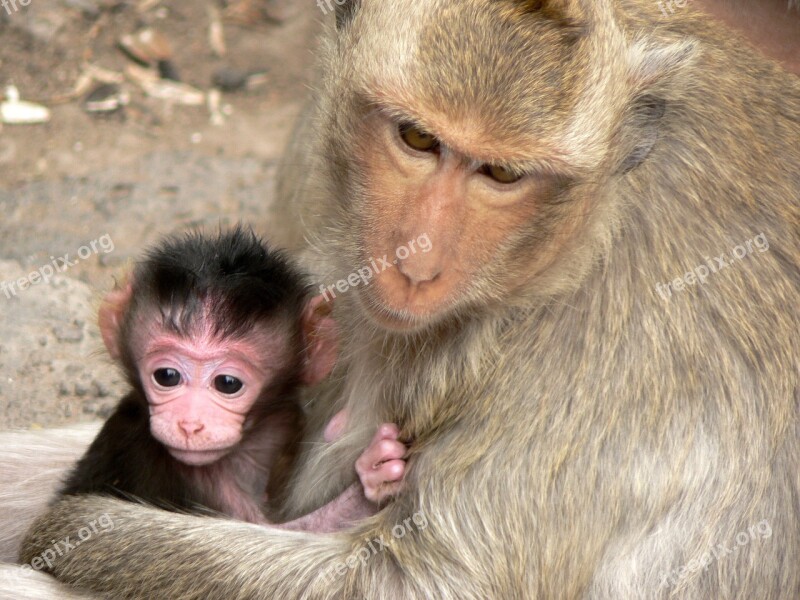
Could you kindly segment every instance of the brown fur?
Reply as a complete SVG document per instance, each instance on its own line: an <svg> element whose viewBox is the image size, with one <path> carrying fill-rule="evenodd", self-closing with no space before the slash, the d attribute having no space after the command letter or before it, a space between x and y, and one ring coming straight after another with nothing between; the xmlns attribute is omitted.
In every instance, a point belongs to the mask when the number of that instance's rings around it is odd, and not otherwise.
<svg viewBox="0 0 800 600"><path fill-rule="evenodd" d="M311 255L323 282L335 281L361 266L364 238L380 236L361 215L396 210L397 190L377 190L360 170L381 151L364 123L364 102L417 118L439 136L483 156L525 161L570 179L557 198L530 196L539 208L520 223L507 223L508 237L476 249L456 238L459 252L487 252L446 315L412 333L390 333L366 317L352 290L337 302L346 366L339 384L317 399L318 422L346 404L354 420L350 433L330 448L311 444L288 505L297 515L322 504L354 480L351 466L377 424L395 420L414 443L405 492L382 512L347 533L327 536L268 531L244 524L173 515L110 500L72 499L61 503L35 525L22 551L26 561L103 512L114 520L114 529L81 545L54 564L55 577L117 598L226 599L296 598L477 599L783 599L800 597L800 374L800 246L800 82L688 7L664 23L653 0L558 0L543 14L495 0L363 0L342 31L326 38L307 171L318 177L297 183L302 196L286 196L311 234ZM771 246L665 301L653 289L762 232ZM773 533L663 586L662 577L765 520ZM336 576L331 569L381 535L391 546ZM664 101L665 113L655 125L633 108L644 95ZM429 524L396 539L391 528L420 512ZM623 168L642 147L650 153L631 170ZM557 260L540 261L557 244ZM460 131L486 133L460 139Z"/></svg>

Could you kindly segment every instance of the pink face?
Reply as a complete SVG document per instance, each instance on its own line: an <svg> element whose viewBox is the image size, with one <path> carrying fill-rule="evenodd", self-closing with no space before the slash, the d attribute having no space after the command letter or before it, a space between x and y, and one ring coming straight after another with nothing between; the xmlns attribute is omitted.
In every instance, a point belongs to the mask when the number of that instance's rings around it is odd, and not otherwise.
<svg viewBox="0 0 800 600"><path fill-rule="evenodd" d="M131 338L123 341L120 335L120 326L130 305L134 287L129 284L109 294L100 310L99 323L102 337L111 356L119 361L122 347L127 344L136 357L137 371L148 401L152 435L167 447L172 456L185 464L200 466L213 463L235 448L242 439L248 415L264 389L288 363L290 350L289 323L263 323L243 340L227 340L211 334L208 328L189 339L163 331L157 311L152 309L137 315ZM308 301L300 317L304 354L298 377L301 384L313 385L325 379L333 368L338 354L338 328L330 315L331 307L321 295Z"/></svg>
<svg viewBox="0 0 800 600"><path fill-rule="evenodd" d="M157 331L149 340L139 361L139 372L149 404L152 435L166 446L172 456L183 463L194 466L208 465L222 458L241 441L246 418L263 389L288 361L288 336L276 333L252 336L253 340L229 341L206 335L192 340Z"/></svg>

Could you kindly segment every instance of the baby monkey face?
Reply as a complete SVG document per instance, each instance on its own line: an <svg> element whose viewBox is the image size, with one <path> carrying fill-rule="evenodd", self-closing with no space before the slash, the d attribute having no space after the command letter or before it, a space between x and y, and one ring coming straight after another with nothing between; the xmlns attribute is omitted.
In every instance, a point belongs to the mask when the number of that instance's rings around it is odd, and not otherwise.
<svg viewBox="0 0 800 600"><path fill-rule="evenodd" d="M148 400L151 432L156 439L166 446L172 456L184 463L195 466L207 465L220 459L241 441L247 416L286 361L282 353L268 350L287 346L289 341L276 339L267 344L262 340L219 340L209 336L188 340L171 334L162 333L151 338L140 365L140 378Z"/></svg>

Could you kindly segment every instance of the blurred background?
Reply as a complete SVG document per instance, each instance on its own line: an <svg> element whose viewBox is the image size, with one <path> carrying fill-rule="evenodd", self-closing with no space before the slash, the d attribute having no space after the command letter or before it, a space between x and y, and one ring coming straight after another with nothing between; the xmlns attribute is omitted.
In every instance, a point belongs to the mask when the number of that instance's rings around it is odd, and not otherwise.
<svg viewBox="0 0 800 600"><path fill-rule="evenodd" d="M125 387L102 347L95 321L99 300L144 249L166 233L196 225L210 229L242 220L267 234L276 167L291 128L308 93L313 67L313 50L324 12L313 3L288 0L183 0L0 0L0 428L36 428L109 416Z"/></svg>

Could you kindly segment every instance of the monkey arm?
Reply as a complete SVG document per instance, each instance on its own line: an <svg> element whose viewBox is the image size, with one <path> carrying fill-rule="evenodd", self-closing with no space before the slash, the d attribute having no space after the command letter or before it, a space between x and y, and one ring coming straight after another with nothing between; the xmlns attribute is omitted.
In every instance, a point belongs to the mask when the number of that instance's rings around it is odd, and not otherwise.
<svg viewBox="0 0 800 600"><path fill-rule="evenodd" d="M426 598L472 600L497 597L497 580L509 572L496 566L507 558L509 531L487 537L485 531L502 531L508 525L528 527L525 515L504 513L499 523L492 515L493 494L484 501L475 500L475 489L492 475L492 450L470 463L469 477L458 478L455 485L448 466L455 463L443 449L451 444L439 442L420 455L401 495L377 514L344 531L323 534L285 530L220 519L177 514L101 496L78 496L61 499L35 524L22 546L21 559L27 563L49 549L54 541L72 537L88 522L101 518L112 526L90 537L62 556L52 557L50 573L66 584L84 587L113 598L186 600L201 599L259 600L268 598L295 599L388 599L397 600ZM491 488L500 494L511 494L503 482ZM453 558L452 547L459 547L458 559ZM437 461L445 453L447 464ZM457 443L449 452L457 452Z"/></svg>
<svg viewBox="0 0 800 600"><path fill-rule="evenodd" d="M361 520L374 515L377 511L377 507L366 499L361 484L357 483L350 486L339 496L324 506L305 516L278 526L279 528L294 531L305 531L319 533L327 533L339 531Z"/></svg>
<svg viewBox="0 0 800 600"><path fill-rule="evenodd" d="M405 459L407 448L399 439L399 429L395 424L386 423L379 427L369 445L356 462L355 466L361 481L350 486L335 499L312 513L281 526L282 528L297 531L312 531L318 533L339 531L361 520L376 514L378 506L396 495L402 490L405 471ZM326 431L326 439L332 440L341 433L335 431L347 418L347 411L342 411L334 418Z"/></svg>
<svg viewBox="0 0 800 600"><path fill-rule="evenodd" d="M50 546L53 539L75 538L77 532L88 522L104 514L114 524L113 528L87 539L53 563L51 573L64 582L74 585L89 581L93 590L116 598L181 600L219 598L234 600L273 598L384 598L389 588L393 599L429 597L456 597L443 588L431 593L413 590L409 581L431 579L433 567L423 562L418 546L431 537L427 521L413 520L409 511L395 505L348 533L317 535L266 528L238 522L175 514L108 498L84 496L64 498L36 524L23 546L22 559L28 563ZM450 531L447 536L451 541L465 535ZM457 597L467 598L466 590Z"/></svg>

